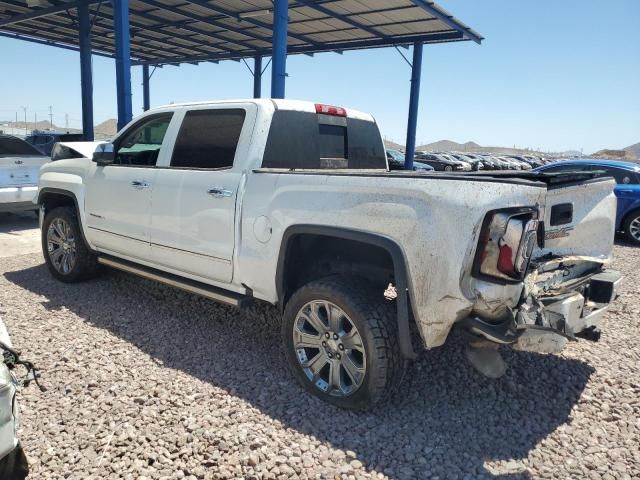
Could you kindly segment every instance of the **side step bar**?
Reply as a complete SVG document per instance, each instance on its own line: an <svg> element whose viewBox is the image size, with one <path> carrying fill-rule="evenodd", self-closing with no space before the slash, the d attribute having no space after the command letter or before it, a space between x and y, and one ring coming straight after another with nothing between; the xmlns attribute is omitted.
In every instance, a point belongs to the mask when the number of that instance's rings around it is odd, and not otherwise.
<svg viewBox="0 0 640 480"><path fill-rule="evenodd" d="M240 308L248 306L253 300L252 298L238 293L229 291L172 274L124 260L108 256L101 256L97 257L100 264L130 273L174 287L181 289L185 291L211 299L215 301Z"/></svg>

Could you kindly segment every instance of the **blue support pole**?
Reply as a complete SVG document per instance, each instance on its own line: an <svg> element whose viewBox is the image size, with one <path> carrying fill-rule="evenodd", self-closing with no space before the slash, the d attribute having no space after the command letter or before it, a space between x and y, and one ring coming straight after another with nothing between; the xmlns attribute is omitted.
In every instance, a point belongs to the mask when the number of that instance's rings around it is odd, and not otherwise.
<svg viewBox="0 0 640 480"><path fill-rule="evenodd" d="M89 13L89 7L87 3L81 3L77 7L79 31L80 65L81 89L82 117L82 124L83 136L85 141L94 141L93 108L93 94L91 44L91 29Z"/></svg>
<svg viewBox="0 0 640 480"><path fill-rule="evenodd" d="M405 158L405 169L413 170L413 166L415 150L419 98L421 75L422 65L423 45L420 41L413 44L413 55L410 94L409 110L408 119Z"/></svg>
<svg viewBox="0 0 640 480"><path fill-rule="evenodd" d="M261 98L261 91L262 69L262 57L259 55L254 57L254 70L253 75L254 79L253 88L253 98Z"/></svg>
<svg viewBox="0 0 640 480"><path fill-rule="evenodd" d="M271 98L285 98L286 63L287 51L288 11L288 0L274 0L274 12L272 46L272 65Z"/></svg>
<svg viewBox="0 0 640 480"><path fill-rule="evenodd" d="M143 110L146 111L150 109L150 85L149 64L142 64L143 90Z"/></svg>
<svg viewBox="0 0 640 480"><path fill-rule="evenodd" d="M129 15L129 7L128 0L112 0L113 6L113 14L115 37L116 71L118 117L117 125L119 130L127 124L132 119L131 73Z"/></svg>

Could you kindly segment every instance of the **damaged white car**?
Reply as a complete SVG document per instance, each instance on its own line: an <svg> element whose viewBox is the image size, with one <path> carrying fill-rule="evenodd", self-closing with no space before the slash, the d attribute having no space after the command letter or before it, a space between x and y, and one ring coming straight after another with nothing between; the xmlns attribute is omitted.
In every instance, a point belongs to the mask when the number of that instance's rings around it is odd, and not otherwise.
<svg viewBox="0 0 640 480"><path fill-rule="evenodd" d="M313 395L345 408L364 408L386 397L399 384L407 361L415 357L414 343L431 350L443 344L455 326L469 335L468 359L483 373L496 377L505 370L495 345L544 352L556 351L579 336L597 339L600 320L615 295L621 275L605 268L612 256L616 203L613 181L590 174L550 174L531 172L436 173L429 175L388 169L382 138L372 115L340 107L301 101L259 99L172 105L151 110L126 126L111 143L61 144L54 161L42 168L38 194L44 255L52 276L67 283L97 275L101 263L240 307L258 299L278 306L282 313L282 342L293 374Z"/></svg>
<svg viewBox="0 0 640 480"><path fill-rule="evenodd" d="M0 318L0 480L21 480L27 477L29 470L27 459L17 437L17 430L19 422L18 407L16 399L16 393L20 386L26 386L33 380L41 390L45 390L39 383L39 374L31 362L22 360L18 352L13 349L5 324ZM15 374L17 367L24 367L27 371L26 378L19 380Z"/></svg>

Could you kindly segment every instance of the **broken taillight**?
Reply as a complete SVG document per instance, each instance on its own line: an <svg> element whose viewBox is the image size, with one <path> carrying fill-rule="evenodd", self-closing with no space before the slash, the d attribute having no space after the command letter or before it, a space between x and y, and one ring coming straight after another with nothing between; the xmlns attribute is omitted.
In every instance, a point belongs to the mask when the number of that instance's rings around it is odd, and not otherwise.
<svg viewBox="0 0 640 480"><path fill-rule="evenodd" d="M536 242L538 226L537 213L535 209L523 208L525 209L516 209L498 210L490 212L485 219L476 256L474 272L475 276L487 276L509 281L520 281L526 272Z"/></svg>

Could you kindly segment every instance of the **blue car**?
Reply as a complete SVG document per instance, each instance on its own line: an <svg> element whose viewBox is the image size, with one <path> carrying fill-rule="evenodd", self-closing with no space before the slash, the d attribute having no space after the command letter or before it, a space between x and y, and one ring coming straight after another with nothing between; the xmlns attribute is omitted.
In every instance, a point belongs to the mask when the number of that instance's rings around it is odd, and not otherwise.
<svg viewBox="0 0 640 480"><path fill-rule="evenodd" d="M618 201L617 206L616 229L623 232L628 241L640 246L640 164L617 161L584 159L580 160L562 161L537 168L533 171L548 172L602 172L600 176L609 176L615 178L617 185L614 191Z"/></svg>

